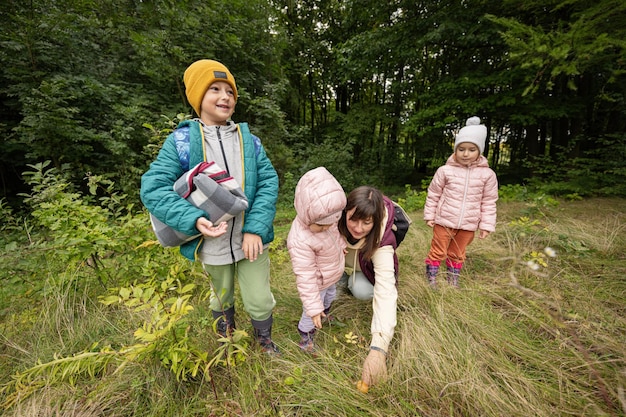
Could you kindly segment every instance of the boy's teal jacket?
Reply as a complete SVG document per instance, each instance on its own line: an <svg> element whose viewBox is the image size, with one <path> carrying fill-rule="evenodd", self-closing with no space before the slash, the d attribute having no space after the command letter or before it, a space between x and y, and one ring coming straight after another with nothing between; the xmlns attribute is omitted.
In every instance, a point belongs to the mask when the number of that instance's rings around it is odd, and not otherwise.
<svg viewBox="0 0 626 417"><path fill-rule="evenodd" d="M195 224L199 217L209 218L208 214L179 196L173 189L174 182L185 172L181 163L188 156L188 168L207 160L204 151L202 125L196 121L183 121L166 139L155 161L151 163L149 170L142 176L140 196L143 204L150 212L165 224L188 235L198 234ZM242 160L245 176L242 187L250 205L244 214L242 233L252 233L260 236L264 245L274 240L273 222L276 212L276 204L279 186L278 176L258 138L248 133L246 123L238 124L239 136L243 153ZM180 251L187 259L194 260L204 238L200 237L181 246ZM177 135L189 135L189 149L181 149L181 141L177 139Z"/></svg>

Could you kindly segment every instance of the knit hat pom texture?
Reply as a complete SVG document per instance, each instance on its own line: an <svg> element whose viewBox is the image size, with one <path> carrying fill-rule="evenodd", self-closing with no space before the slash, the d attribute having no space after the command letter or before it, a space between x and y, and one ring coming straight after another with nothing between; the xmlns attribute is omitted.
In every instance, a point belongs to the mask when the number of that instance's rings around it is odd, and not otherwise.
<svg viewBox="0 0 626 417"><path fill-rule="evenodd" d="M487 136L487 129L485 125L482 125L479 117L474 116L467 119L466 126L462 128L456 136L454 148L455 152L459 144L466 142L475 144L479 149L481 155L484 151L486 138Z"/></svg>

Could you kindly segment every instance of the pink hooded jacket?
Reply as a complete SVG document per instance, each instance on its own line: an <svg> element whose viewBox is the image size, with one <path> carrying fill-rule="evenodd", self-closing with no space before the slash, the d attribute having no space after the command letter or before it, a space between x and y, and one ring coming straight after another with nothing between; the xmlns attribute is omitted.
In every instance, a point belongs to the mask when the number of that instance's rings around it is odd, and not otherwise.
<svg viewBox="0 0 626 417"><path fill-rule="evenodd" d="M428 194L424 209L424 221L434 220L435 224L450 228L470 231L483 230L490 232L495 231L496 221L496 202L498 198L498 186L496 174L489 166L486 158L482 154L477 161L466 167L456 162L453 155L448 158L445 165L437 169L428 189Z"/></svg>
<svg viewBox="0 0 626 417"><path fill-rule="evenodd" d="M292 224L287 240L287 246L291 259L293 270L296 276L296 285L306 314L311 317L315 316L323 312L324 308L319 291L334 285L341 277L344 271L346 242L340 234L337 227L337 223L346 204L346 196L344 190L335 178L323 167L319 167L305 173L298 182L295 192L294 205L297 214ZM316 233L312 232L309 226L323 219L325 224L334 221L329 229Z"/></svg>

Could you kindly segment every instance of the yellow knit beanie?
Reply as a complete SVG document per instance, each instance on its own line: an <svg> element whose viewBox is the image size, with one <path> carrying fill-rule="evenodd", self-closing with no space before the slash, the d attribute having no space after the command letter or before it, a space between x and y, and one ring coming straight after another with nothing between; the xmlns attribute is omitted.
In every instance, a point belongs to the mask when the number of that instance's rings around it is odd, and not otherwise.
<svg viewBox="0 0 626 417"><path fill-rule="evenodd" d="M235 102L238 98L235 80L228 68L219 62L214 60L202 59L191 64L184 73L184 82L186 89L186 94L188 101L194 109L198 115L200 115L201 105L204 96L210 85L217 81L222 81L227 83L233 88Z"/></svg>

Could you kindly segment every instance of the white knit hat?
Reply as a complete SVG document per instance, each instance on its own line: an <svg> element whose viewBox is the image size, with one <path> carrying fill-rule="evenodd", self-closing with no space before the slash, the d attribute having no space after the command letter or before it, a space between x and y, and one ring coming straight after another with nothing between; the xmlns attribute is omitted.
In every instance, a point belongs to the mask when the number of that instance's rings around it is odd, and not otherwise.
<svg viewBox="0 0 626 417"><path fill-rule="evenodd" d="M456 136L454 148L455 152L458 145L465 142L469 142L475 144L479 149L481 155L483 152L485 147L485 143L487 135L487 129L485 125L480 124L480 118L476 116L467 119L466 126L462 128Z"/></svg>

